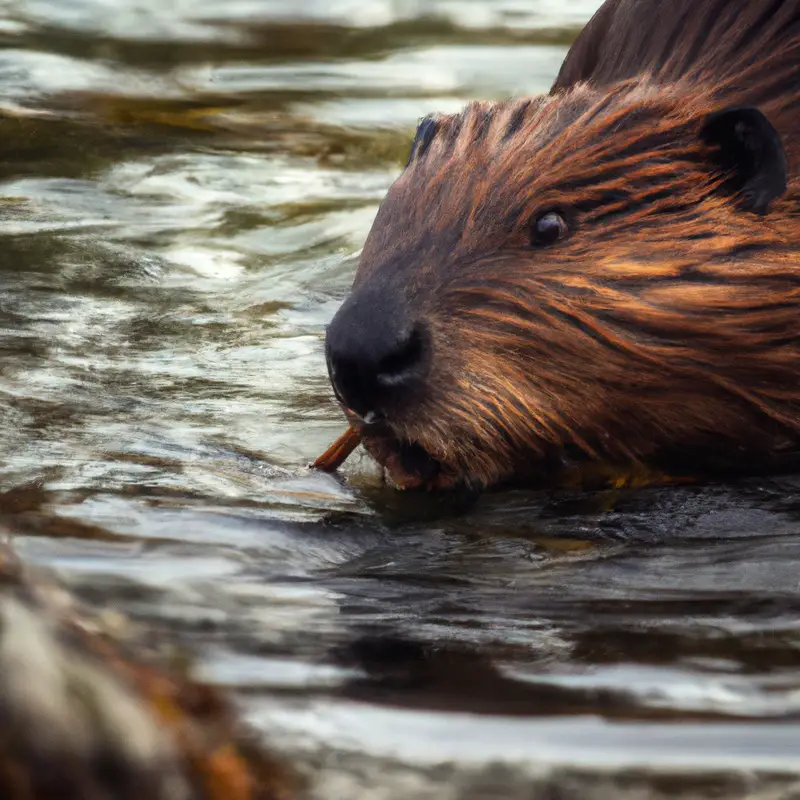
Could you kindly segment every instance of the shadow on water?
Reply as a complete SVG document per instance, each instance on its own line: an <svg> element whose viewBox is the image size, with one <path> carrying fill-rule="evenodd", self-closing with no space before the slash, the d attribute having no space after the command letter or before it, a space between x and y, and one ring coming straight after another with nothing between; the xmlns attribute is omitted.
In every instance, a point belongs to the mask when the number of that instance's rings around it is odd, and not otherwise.
<svg viewBox="0 0 800 800"><path fill-rule="evenodd" d="M315 475L304 468L343 428L326 381L321 344L324 327L344 295L375 210L406 156L413 124L426 112L455 110L469 99L546 90L571 38L599 3L511 2L310 2L289 12L285 3L13 0L0 28L0 522L24 557L55 566L72 589L96 606L119 608L145 624L153 637L186 643L207 678L238 691L244 709L273 745L309 766L317 797L513 798L544 797L788 797L797 778L800 698L800 484L793 479L607 492L503 492L481 497L408 495L387 490L364 458L348 463L344 476Z"/></svg>

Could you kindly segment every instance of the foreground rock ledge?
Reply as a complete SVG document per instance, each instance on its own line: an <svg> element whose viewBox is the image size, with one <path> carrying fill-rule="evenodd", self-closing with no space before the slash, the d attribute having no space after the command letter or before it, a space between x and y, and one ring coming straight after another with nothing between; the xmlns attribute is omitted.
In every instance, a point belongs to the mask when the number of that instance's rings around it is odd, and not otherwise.
<svg viewBox="0 0 800 800"><path fill-rule="evenodd" d="M163 667L154 653L117 632L111 636L108 625L79 608L46 572L23 565L8 547L0 544L0 797L4 800L270 800L287 800L294 796L294 777L258 747L247 729L238 723L230 705L217 690L194 681L182 670Z"/></svg>

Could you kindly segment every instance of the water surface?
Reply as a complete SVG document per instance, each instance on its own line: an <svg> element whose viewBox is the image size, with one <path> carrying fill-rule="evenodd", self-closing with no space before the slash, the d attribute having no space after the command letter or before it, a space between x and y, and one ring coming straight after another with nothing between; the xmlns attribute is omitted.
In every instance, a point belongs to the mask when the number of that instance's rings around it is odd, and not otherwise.
<svg viewBox="0 0 800 800"><path fill-rule="evenodd" d="M587 494L504 491L466 509L456 498L403 495L384 488L366 459L352 459L341 478L309 473L304 466L344 429L324 376L323 330L345 293L378 203L404 161L416 120L427 112L458 110L467 100L546 91L570 42L598 2L542 0L324 0L9 0L0 21L0 515L24 556L56 567L79 595L101 607L121 608L144 621L153 636L187 644L206 678L236 690L245 712L268 742L308 769L315 798L790 797L800 774L800 481L790 480Z"/></svg>

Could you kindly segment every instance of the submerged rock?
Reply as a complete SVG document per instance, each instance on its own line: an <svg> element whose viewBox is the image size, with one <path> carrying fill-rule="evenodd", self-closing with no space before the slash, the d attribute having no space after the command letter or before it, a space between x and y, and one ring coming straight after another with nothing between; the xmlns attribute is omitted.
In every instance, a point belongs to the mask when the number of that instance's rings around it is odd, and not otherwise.
<svg viewBox="0 0 800 800"><path fill-rule="evenodd" d="M44 571L22 564L9 548L0 546L0 796L5 800L43 800L71 798L86 800L285 800L294 796L295 776L259 747L250 731L238 722L230 703L217 689L194 681L184 668L164 665L164 659L137 638L129 626L113 626L84 610Z"/></svg>

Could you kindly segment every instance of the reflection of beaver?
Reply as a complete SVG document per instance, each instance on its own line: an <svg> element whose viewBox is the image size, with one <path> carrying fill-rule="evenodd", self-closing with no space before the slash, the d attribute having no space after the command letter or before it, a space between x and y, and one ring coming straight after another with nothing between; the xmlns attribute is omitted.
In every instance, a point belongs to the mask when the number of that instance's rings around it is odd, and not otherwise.
<svg viewBox="0 0 800 800"><path fill-rule="evenodd" d="M800 60L800 0L608 0L574 44L549 95L521 100L473 103L460 115L428 117L419 125L408 166L387 194L364 248L352 293L330 325L326 348L333 386L366 447L402 486L492 485L510 479L534 480L563 463L604 464L626 472L644 468L682 474L781 469L800 460Z"/></svg>

